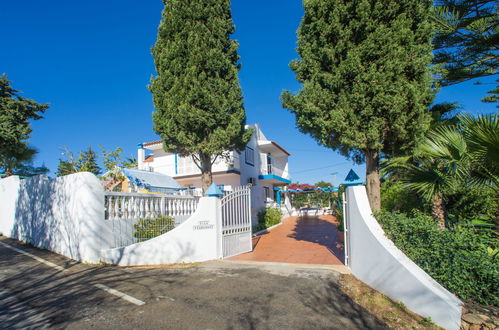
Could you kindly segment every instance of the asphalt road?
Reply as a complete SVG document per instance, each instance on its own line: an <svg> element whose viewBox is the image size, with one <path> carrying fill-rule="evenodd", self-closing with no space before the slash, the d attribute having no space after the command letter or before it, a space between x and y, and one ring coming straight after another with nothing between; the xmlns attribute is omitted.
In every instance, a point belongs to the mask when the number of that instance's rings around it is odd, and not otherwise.
<svg viewBox="0 0 499 330"><path fill-rule="evenodd" d="M1 242L25 251L64 268L56 269L33 258L0 244L0 328L5 329L196 329L385 329L383 325L338 289L338 273L331 270L294 267L283 265L245 265L227 262L209 262L187 268L120 268L80 264L50 252L29 247L1 237ZM132 302L116 295L126 294ZM113 294L103 288L114 289Z"/></svg>

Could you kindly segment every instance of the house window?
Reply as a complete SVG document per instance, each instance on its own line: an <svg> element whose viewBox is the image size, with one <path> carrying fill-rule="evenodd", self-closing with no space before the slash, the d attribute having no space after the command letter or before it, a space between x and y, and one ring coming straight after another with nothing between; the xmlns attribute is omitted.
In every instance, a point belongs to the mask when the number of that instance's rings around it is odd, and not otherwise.
<svg viewBox="0 0 499 330"><path fill-rule="evenodd" d="M245 163L249 165L254 166L254 150L252 148L248 147L246 147L245 152Z"/></svg>
<svg viewBox="0 0 499 330"><path fill-rule="evenodd" d="M264 194L265 200L269 200L270 198L270 191L269 187L266 187L265 185L264 190Z"/></svg>
<svg viewBox="0 0 499 330"><path fill-rule="evenodd" d="M272 158L269 153L267 156L267 174L273 174L272 167Z"/></svg>

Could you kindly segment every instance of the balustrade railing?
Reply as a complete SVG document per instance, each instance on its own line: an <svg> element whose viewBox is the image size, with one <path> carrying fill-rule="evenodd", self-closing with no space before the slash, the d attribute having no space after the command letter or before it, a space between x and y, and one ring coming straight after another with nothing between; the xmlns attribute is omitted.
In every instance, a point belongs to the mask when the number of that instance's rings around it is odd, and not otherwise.
<svg viewBox="0 0 499 330"><path fill-rule="evenodd" d="M191 196L174 196L150 194L127 193L115 192L106 192L105 197L105 220L130 219L151 219L163 216L185 216L194 213L197 206L198 199Z"/></svg>
<svg viewBox="0 0 499 330"><path fill-rule="evenodd" d="M113 234L113 247L119 247L128 245L148 239L151 231L157 234L163 233L163 229L156 229L158 223L162 223L166 219L157 219L161 217L172 217L172 225L177 226L188 218L196 210L199 198L191 196L181 196L177 195L173 196L165 195L116 192L106 192L104 204L105 208L105 220L109 222L111 230ZM171 225L167 226L161 225L165 232L173 228ZM144 232L149 233L147 237L142 237Z"/></svg>

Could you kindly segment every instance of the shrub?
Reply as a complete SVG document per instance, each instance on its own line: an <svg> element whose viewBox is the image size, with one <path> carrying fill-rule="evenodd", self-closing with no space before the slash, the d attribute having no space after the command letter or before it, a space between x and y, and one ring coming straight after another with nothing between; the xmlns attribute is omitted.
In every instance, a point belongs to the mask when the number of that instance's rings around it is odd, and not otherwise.
<svg viewBox="0 0 499 330"><path fill-rule="evenodd" d="M497 213L498 199L495 190L491 188L477 187L461 186L445 196L446 198L445 203L450 218L456 222L468 222L473 223L479 220L483 223L488 223L492 225L495 223L496 213Z"/></svg>
<svg viewBox="0 0 499 330"><path fill-rule="evenodd" d="M343 206L343 194L345 191L346 187L342 184L339 188L337 195L337 199L335 203L334 204L334 209L333 211L337 221L338 222L337 229L342 232L344 231L344 227Z"/></svg>
<svg viewBox="0 0 499 330"><path fill-rule="evenodd" d="M499 285L499 261L498 256L487 252L497 247L488 245L493 241L483 235L479 234L475 229L456 226L453 230L438 230L436 222L429 217L418 213L412 218L397 213L381 212L375 215L385 231L386 235L411 259L437 281L462 299L472 299L484 304L498 305L498 298L497 289Z"/></svg>
<svg viewBox="0 0 499 330"><path fill-rule="evenodd" d="M413 192L405 188L400 181L396 181L386 180L381 185L381 207L383 211L398 211L404 213L410 213L413 209L417 209L422 210L425 208L421 199Z"/></svg>
<svg viewBox="0 0 499 330"><path fill-rule="evenodd" d="M282 214L281 210L277 208L273 207L268 207L260 210L258 214L258 221L257 230L262 230L268 228L281 222Z"/></svg>
<svg viewBox="0 0 499 330"><path fill-rule="evenodd" d="M134 229L133 235L137 240L139 242L145 241L155 237L163 234L171 230L175 227L175 222L173 218L169 216L161 216L154 219L140 219L137 223L133 225Z"/></svg>
<svg viewBox="0 0 499 330"><path fill-rule="evenodd" d="M344 230L344 223L343 210L342 208L338 208L337 210L336 208L335 216L338 223L337 228L337 230L343 232Z"/></svg>

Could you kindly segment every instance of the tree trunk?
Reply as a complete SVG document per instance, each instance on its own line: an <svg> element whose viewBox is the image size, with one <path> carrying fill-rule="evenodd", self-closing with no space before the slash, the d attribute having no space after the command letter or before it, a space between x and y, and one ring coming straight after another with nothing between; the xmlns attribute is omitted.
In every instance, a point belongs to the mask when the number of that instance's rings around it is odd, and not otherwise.
<svg viewBox="0 0 499 330"><path fill-rule="evenodd" d="M433 198L432 205L432 218L439 223L438 224L439 229L444 230L446 229L446 217L444 205L442 195L438 194Z"/></svg>
<svg viewBox="0 0 499 330"><path fill-rule="evenodd" d="M379 166L379 152L368 152L365 154L366 160L366 182L368 198L372 211L380 211L381 209L380 189Z"/></svg>
<svg viewBox="0 0 499 330"><path fill-rule="evenodd" d="M200 157L201 174L202 188L203 194L206 192L213 182L212 175L212 171L211 156L203 154L201 154Z"/></svg>

